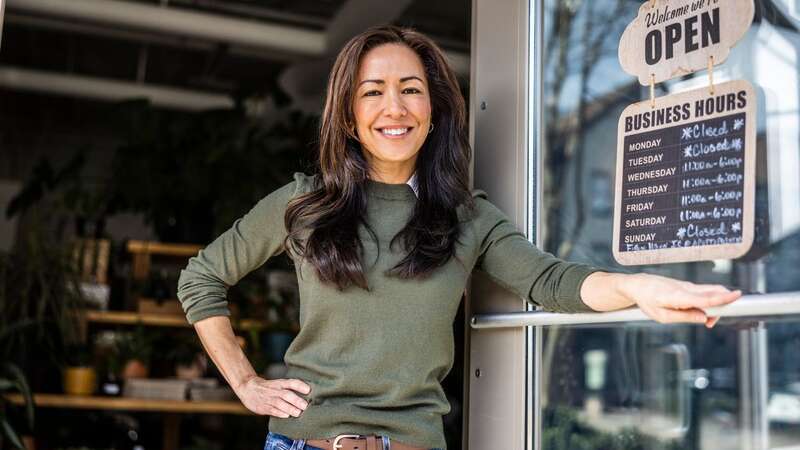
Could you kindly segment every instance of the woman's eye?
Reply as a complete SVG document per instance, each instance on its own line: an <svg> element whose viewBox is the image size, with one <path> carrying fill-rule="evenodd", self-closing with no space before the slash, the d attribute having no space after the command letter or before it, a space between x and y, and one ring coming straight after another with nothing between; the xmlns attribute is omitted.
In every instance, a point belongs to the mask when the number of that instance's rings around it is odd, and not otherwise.
<svg viewBox="0 0 800 450"><path fill-rule="evenodd" d="M418 94L422 92L417 88L412 87L410 88L406 88L401 91L404 94ZM382 95L382 92L378 90L370 90L372 91L367 91L362 95L365 96L377 96Z"/></svg>

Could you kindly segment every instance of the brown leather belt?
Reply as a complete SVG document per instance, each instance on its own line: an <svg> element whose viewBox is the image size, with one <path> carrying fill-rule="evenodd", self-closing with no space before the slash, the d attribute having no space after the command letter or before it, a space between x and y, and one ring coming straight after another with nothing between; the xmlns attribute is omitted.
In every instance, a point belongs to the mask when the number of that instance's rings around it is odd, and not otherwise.
<svg viewBox="0 0 800 450"><path fill-rule="evenodd" d="M331 439L320 439L306 440L306 444L315 447L325 450L390 450L383 447L383 442L381 436L364 436L343 434ZM392 450L428 450L427 448L417 447L408 445L392 440L389 445Z"/></svg>

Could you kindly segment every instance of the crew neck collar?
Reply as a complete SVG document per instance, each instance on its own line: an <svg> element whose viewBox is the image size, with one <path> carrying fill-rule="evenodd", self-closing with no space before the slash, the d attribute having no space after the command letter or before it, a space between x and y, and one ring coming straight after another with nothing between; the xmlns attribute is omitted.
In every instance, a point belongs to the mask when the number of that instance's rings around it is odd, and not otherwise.
<svg viewBox="0 0 800 450"><path fill-rule="evenodd" d="M367 178L365 184L368 194L376 197L395 200L415 200L417 195L416 171L409 180L405 183L396 184L383 182Z"/></svg>

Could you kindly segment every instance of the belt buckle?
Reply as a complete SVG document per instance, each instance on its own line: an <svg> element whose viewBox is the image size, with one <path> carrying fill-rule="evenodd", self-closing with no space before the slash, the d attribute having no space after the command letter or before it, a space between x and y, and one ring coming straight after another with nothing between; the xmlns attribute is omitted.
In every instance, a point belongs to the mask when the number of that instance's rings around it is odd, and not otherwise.
<svg viewBox="0 0 800 450"><path fill-rule="evenodd" d="M336 436L333 441L333 450L337 450L343 448L343 445L338 443L341 440L347 438L352 438L359 439L361 436L357 434L341 434L337 436Z"/></svg>

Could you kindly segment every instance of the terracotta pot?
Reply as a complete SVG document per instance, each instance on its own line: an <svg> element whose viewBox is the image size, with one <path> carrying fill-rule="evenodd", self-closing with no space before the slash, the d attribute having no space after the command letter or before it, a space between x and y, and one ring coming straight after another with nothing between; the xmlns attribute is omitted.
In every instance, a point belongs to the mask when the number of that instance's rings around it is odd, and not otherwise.
<svg viewBox="0 0 800 450"><path fill-rule="evenodd" d="M70 395L90 395L95 392L97 377L96 372L93 367L67 367L64 372L63 383L65 392Z"/></svg>
<svg viewBox="0 0 800 450"><path fill-rule="evenodd" d="M147 365L139 359L133 359L126 362L120 375L123 380L126 380L132 378L147 378L149 373L149 369Z"/></svg>
<svg viewBox="0 0 800 450"><path fill-rule="evenodd" d="M22 436L22 443L26 450L34 450L36 449L34 437L32 436Z"/></svg>

